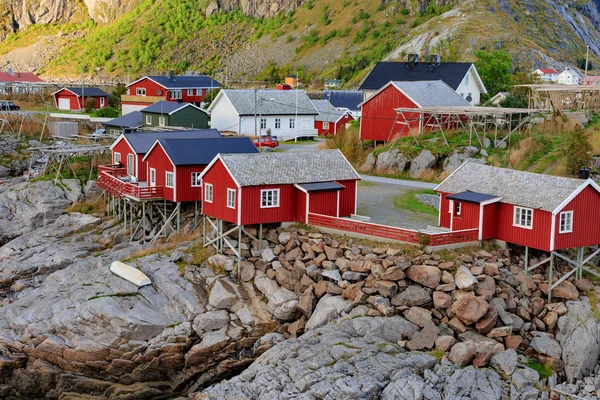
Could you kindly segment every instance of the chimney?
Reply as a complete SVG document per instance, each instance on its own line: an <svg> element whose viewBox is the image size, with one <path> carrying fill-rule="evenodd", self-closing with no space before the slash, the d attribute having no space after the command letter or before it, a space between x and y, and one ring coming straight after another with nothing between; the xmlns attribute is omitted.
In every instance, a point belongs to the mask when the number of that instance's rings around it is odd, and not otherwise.
<svg viewBox="0 0 600 400"><path fill-rule="evenodd" d="M440 55L438 54L433 54L431 55L430 56L430 66L434 67L438 67L440 65L441 59Z"/></svg>
<svg viewBox="0 0 600 400"><path fill-rule="evenodd" d="M588 167L584 167L580 169L578 175L579 178L582 179L586 180L590 178L592 172L591 169L587 168Z"/></svg>
<svg viewBox="0 0 600 400"><path fill-rule="evenodd" d="M410 53L412 54L408 54L408 62L409 66L413 67L417 65L418 63L418 54Z"/></svg>
<svg viewBox="0 0 600 400"><path fill-rule="evenodd" d="M170 70L169 73L169 80L173 81L174 79L174 70Z"/></svg>

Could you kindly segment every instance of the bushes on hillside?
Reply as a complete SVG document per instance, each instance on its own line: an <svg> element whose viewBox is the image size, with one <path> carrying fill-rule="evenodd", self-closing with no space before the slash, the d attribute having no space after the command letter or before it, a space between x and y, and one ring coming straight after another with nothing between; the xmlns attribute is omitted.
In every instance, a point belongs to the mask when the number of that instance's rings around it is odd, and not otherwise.
<svg viewBox="0 0 600 400"><path fill-rule="evenodd" d="M577 129L565 133L564 140L564 155L565 153L567 171L572 175L576 175L580 168L589 166L591 159L591 146L588 133L582 129Z"/></svg>

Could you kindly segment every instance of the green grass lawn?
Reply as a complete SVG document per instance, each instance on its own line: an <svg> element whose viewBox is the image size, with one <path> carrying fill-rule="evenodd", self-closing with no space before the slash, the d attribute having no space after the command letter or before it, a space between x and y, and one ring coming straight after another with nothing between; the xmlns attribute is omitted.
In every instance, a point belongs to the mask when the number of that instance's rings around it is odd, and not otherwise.
<svg viewBox="0 0 600 400"><path fill-rule="evenodd" d="M435 194L434 190L425 189L420 190L415 190L398 197L394 201L394 206L399 209L405 210L432 215L438 215L438 210L435 208L420 202L416 197L416 195L421 194Z"/></svg>

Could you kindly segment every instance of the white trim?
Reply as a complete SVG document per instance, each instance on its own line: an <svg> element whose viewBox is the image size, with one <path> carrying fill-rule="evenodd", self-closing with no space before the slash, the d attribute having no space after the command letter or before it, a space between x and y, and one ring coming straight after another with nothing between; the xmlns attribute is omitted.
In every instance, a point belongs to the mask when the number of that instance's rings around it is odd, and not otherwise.
<svg viewBox="0 0 600 400"><path fill-rule="evenodd" d="M191 183L191 187L202 187L202 181L200 177L201 172L191 172L191 176L190 176L192 184ZM200 178L200 182L198 185L197 179L195 182L194 178L194 174L197 174L197 178Z"/></svg>
<svg viewBox="0 0 600 400"><path fill-rule="evenodd" d="M165 172L165 187L174 189L174 172L166 171ZM169 175L171 175L171 179L172 181L170 187L169 184L169 178L168 180Z"/></svg>
<svg viewBox="0 0 600 400"><path fill-rule="evenodd" d="M512 226L514 227L532 230L533 229L534 215L534 209L532 208L519 206L517 205L513 205L513 222ZM530 224L529 226L525 225L521 225L520 223L516 223L516 219L517 209L527 211L531 211L531 217ZM521 216L519 212L519 221Z"/></svg>
<svg viewBox="0 0 600 400"><path fill-rule="evenodd" d="M239 193L237 198L238 200L237 225L241 225L241 220L242 202L242 190L244 190L240 187L236 188L238 189ZM259 247L260 249L260 245L259 243Z"/></svg>
<svg viewBox="0 0 600 400"><path fill-rule="evenodd" d="M155 81L148 76L143 76L145 77L140 78L137 80L131 83L126 86L128 88L133 85L145 79L147 79L155 83L159 86L160 86L164 89L168 90L168 88L167 88L161 84Z"/></svg>
<svg viewBox="0 0 600 400"><path fill-rule="evenodd" d="M99 97L100 101L100 108L103 108L105 105L105 97L103 96L101 96Z"/></svg>
<svg viewBox="0 0 600 400"><path fill-rule="evenodd" d="M208 115L207 111L203 110L200 108L191 103L185 102L183 102L181 107L178 108L168 113L159 112L155 111L142 111L146 113L154 114L169 115L169 116L189 106L190 106ZM171 102L172 104L172 101L168 101ZM163 100L166 101L168 100Z"/></svg>
<svg viewBox="0 0 600 400"><path fill-rule="evenodd" d="M479 227L478 236L478 240L482 240L483 221L484 215L484 205L482 204L480 204L479 221Z"/></svg>
<svg viewBox="0 0 600 400"><path fill-rule="evenodd" d="M294 184L293 186L299 190L305 193L308 193L306 189L302 188L299 184Z"/></svg>
<svg viewBox="0 0 600 400"><path fill-rule="evenodd" d="M552 219L551 224L550 246L550 251L554 251L555 240L556 222L556 214L552 213L551 215Z"/></svg>
<svg viewBox="0 0 600 400"><path fill-rule="evenodd" d="M461 216L462 209L462 205L461 201L456 201L455 206L455 210L454 210L457 217Z"/></svg>
<svg viewBox="0 0 600 400"><path fill-rule="evenodd" d="M305 223L308 224L308 217L309 213L310 203L309 193L308 192L304 192L306 193L306 216Z"/></svg>
<svg viewBox="0 0 600 400"><path fill-rule="evenodd" d="M355 187L355 201L354 214L358 213L357 212L357 204L358 186L358 180L356 180L354 181Z"/></svg>
<svg viewBox="0 0 600 400"><path fill-rule="evenodd" d="M109 148L111 150L123 139L127 140L126 139L124 135L125 134L121 134ZM129 143L128 144L129 146ZM133 152L133 149L132 150Z"/></svg>
<svg viewBox="0 0 600 400"><path fill-rule="evenodd" d="M470 72L471 69L473 69L475 76L477 81L480 86L480 89L482 89L482 93L487 94L488 92L482 81L474 64L472 64L467 73Z"/></svg>
<svg viewBox="0 0 600 400"><path fill-rule="evenodd" d="M145 125L151 125L152 123L152 116L150 115L146 115L145 121Z"/></svg>
<svg viewBox="0 0 600 400"><path fill-rule="evenodd" d="M135 155L130 153L128 153L127 156L127 173L129 174L130 166L131 168L131 173L130 175L134 175L134 173L135 161L132 162L133 165L130 165L129 158L131 157L134 161L135 159Z"/></svg>
<svg viewBox="0 0 600 400"><path fill-rule="evenodd" d="M155 83L163 88L170 91L169 87L164 86L163 84L159 83L148 76L143 76L145 77L140 78L133 82L125 86L128 88L133 85L145 79L147 79ZM216 89L220 88L220 86L204 87L190 86L197 89L199 88L202 89ZM206 75L203 75L211 79L213 79ZM176 78L180 76L175 75L175 79ZM185 89L189 88L186 85ZM168 75L164 77L168 78Z"/></svg>
<svg viewBox="0 0 600 400"><path fill-rule="evenodd" d="M503 198L501 197L497 197L480 203L480 204L485 206L486 205L492 204L498 202Z"/></svg>
<svg viewBox="0 0 600 400"><path fill-rule="evenodd" d="M113 152L113 162L114 164L118 164L118 162L122 162L121 152ZM118 160L115 159L117 158L116 156L118 155Z"/></svg>
<svg viewBox="0 0 600 400"><path fill-rule="evenodd" d="M566 211L560 212L559 217L559 234L573 233L573 220L574 212L575 211L571 210L570 211ZM569 230L562 230L562 219L563 215L567 215L570 214L570 221L569 219L570 225Z"/></svg>
<svg viewBox="0 0 600 400"><path fill-rule="evenodd" d="M442 227L441 226L441 221L442 207L441 209L442 203L442 194L439 194L438 209L438 226Z"/></svg>
<svg viewBox="0 0 600 400"><path fill-rule="evenodd" d="M340 149L336 149L347 163L352 169L356 175L357 177L353 179L355 179L355 183L357 186L357 181L362 179L358 173L354 168L352 165L343 154ZM346 180L352 180L350 179L343 179Z"/></svg>
<svg viewBox="0 0 600 400"><path fill-rule="evenodd" d="M159 144L165 154L172 165L174 170L176 169L176 165L175 164L170 157L168 153L164 148L160 142L161 139L156 139L154 143L145 155L142 160L143 161L145 161L152 151L156 145L157 144Z"/></svg>
<svg viewBox="0 0 600 400"><path fill-rule="evenodd" d="M156 169L154 168L150 168L148 165L149 170L148 177L149 184L151 187L155 187L156 185ZM152 179L152 177L154 174L154 179Z"/></svg>
<svg viewBox="0 0 600 400"><path fill-rule="evenodd" d="M135 96L141 96L143 97L147 95L147 91L145 87L139 87L135 88L135 92L136 90ZM138 93L138 89L141 92L143 89L143 93Z"/></svg>
<svg viewBox="0 0 600 400"><path fill-rule="evenodd" d="M236 197L236 191L235 189L227 188L227 199L226 204L227 208L235 209ZM229 197L230 193L233 193L233 206L230 206L229 201Z"/></svg>
<svg viewBox="0 0 600 400"><path fill-rule="evenodd" d="M231 172L231 171L227 165L223 162L220 152L207 166L203 171L201 175L202 180L203 178L217 160L220 160L232 179L236 183L237 187L241 187L241 186L235 177Z"/></svg>
<svg viewBox="0 0 600 400"><path fill-rule="evenodd" d="M454 211L453 213L454 207L454 201L452 200L448 200L450 201L449 205L450 219L450 231L453 231L453 221Z"/></svg>
<svg viewBox="0 0 600 400"><path fill-rule="evenodd" d="M280 196L280 190L279 188L275 188L273 189L261 189L260 192L260 207L261 209L266 208L280 208L281 201ZM277 194L277 201L276 205L270 205L264 206L262 201L264 192L276 192Z"/></svg>
<svg viewBox="0 0 600 400"><path fill-rule="evenodd" d="M337 200L336 217L340 218L339 217L340 201L340 190L338 190L337 193Z"/></svg>
<svg viewBox="0 0 600 400"><path fill-rule="evenodd" d="M202 189L204 194L204 201L208 203L213 203L214 194L213 189L213 185L209 183L203 183ZM210 189L210 195L211 193L210 200L209 201L207 194L209 187Z"/></svg>
<svg viewBox="0 0 600 400"><path fill-rule="evenodd" d="M595 182L592 179L588 179L585 181L555 209L552 213L556 215L560 211L567 205L580 193L588 186L590 185L600 193L600 186Z"/></svg>
<svg viewBox="0 0 600 400"><path fill-rule="evenodd" d="M177 200L177 166L173 165L173 201L176 202Z"/></svg>

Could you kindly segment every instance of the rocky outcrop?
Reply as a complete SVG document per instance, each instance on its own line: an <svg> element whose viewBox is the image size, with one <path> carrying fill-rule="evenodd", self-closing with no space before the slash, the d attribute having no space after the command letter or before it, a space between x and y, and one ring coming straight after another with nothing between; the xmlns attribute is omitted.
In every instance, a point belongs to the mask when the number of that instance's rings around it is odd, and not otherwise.
<svg viewBox="0 0 600 400"><path fill-rule="evenodd" d="M295 0L217 0L210 2L206 10L206 14L209 15L222 10L227 12L239 9L246 15L259 18L276 16L280 13L295 10L301 3L301 1Z"/></svg>

